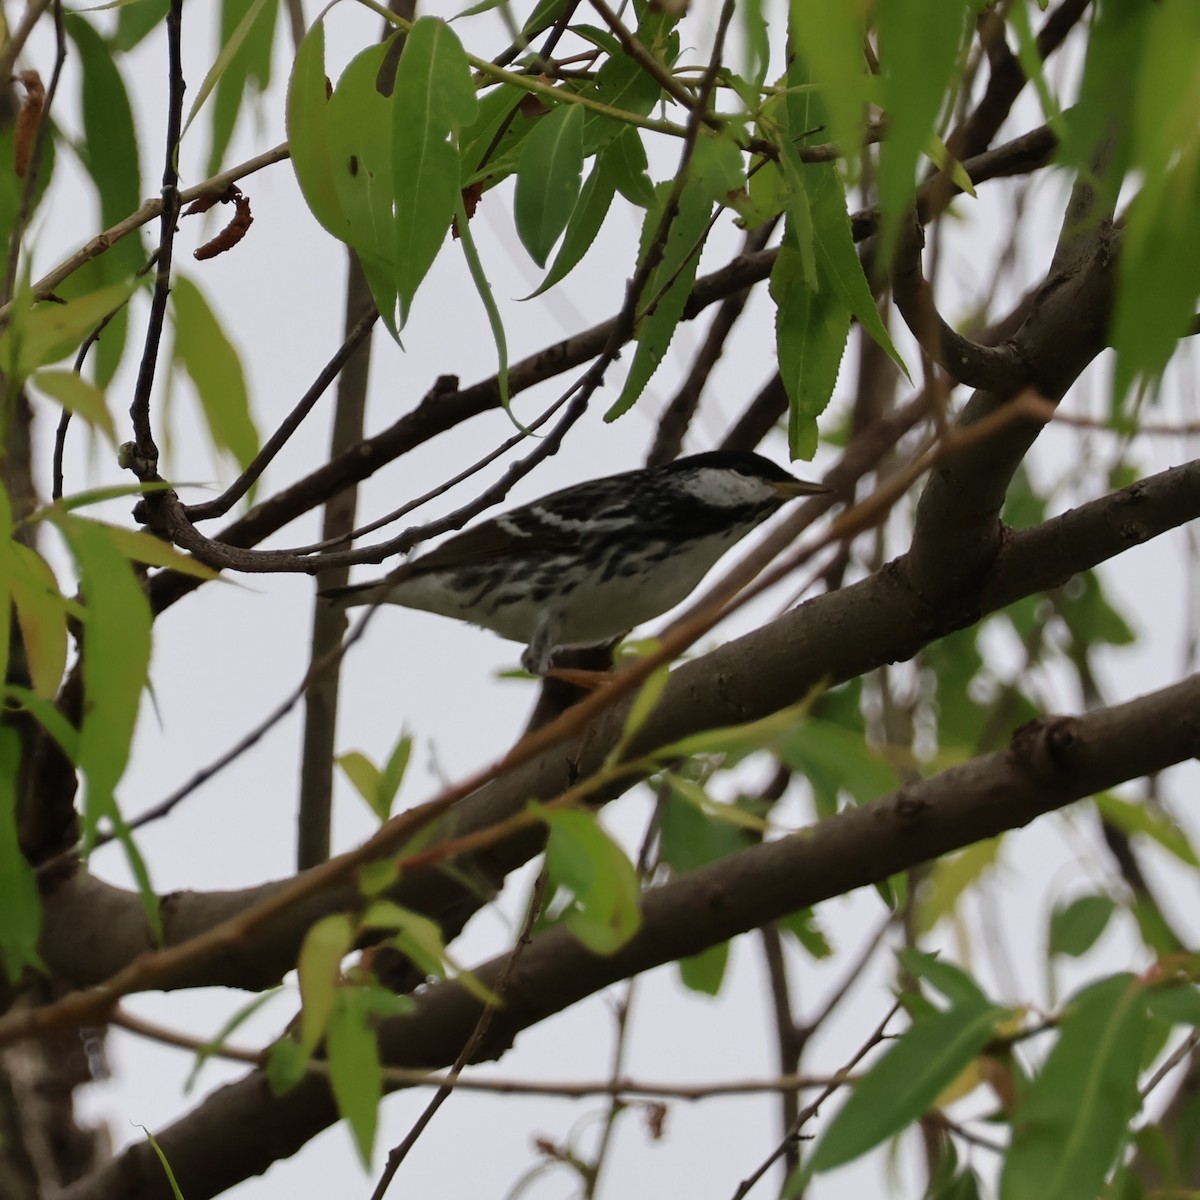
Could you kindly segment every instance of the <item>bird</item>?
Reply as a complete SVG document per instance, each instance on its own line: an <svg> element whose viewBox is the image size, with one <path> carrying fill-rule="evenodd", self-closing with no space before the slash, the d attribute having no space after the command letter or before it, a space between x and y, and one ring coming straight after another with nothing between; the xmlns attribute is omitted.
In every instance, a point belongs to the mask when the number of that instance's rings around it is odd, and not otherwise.
<svg viewBox="0 0 1200 1200"><path fill-rule="evenodd" d="M559 649L593 647L613 641L685 600L725 551L794 498L831 492L825 485L799 480L760 454L718 449L573 485L466 529L430 551L406 561L382 579L323 590L320 594L340 607L387 603L456 618L525 645L521 665L534 676L550 675L553 656Z"/></svg>

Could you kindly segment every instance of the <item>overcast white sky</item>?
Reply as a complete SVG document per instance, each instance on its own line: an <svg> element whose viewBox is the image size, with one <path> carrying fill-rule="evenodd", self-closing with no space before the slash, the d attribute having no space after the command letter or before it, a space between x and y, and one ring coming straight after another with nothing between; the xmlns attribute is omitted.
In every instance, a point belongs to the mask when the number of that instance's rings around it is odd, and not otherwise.
<svg viewBox="0 0 1200 1200"><path fill-rule="evenodd" d="M306 577L262 576L205 588L172 608L157 624L153 704L146 703L133 761L119 792L127 816L153 804L222 751L294 686L303 672L312 584ZM393 609L380 614L347 663L339 746L383 758L403 727L418 743L400 802L413 803L500 753L523 723L535 688L494 677L516 662L520 647L441 618ZM287 163L247 181L256 223L235 253L193 265L189 249L203 240L193 220L183 225L177 260L218 308L242 354L261 431L270 432L341 341L344 254L307 214ZM300 720L293 715L259 746L139 839L158 889L238 887L292 871ZM735 947L725 989L717 1001L686 994L667 968L639 981L626 1070L637 1078L686 1082L771 1075L775 1063L757 942L745 938ZM604 1104L459 1094L427 1130L390 1193L501 1196L537 1160L531 1138L595 1134L588 1124ZM601 1194L727 1196L778 1139L775 1103L759 1099L672 1105L663 1142L653 1144L634 1115L624 1117ZM369 423L376 430L409 409L440 374L455 372L468 384L495 371L495 347L457 249L450 247L422 289L401 350L381 334L374 345ZM1008 927L1023 931L1013 961L1023 999L1046 1001L1041 942L1051 902L1102 882L1109 864L1094 851L1090 816L1080 811L1047 818L1008 839L1002 866L986 890ZM1111 700L1120 701L1178 678L1197 579L1184 530L1127 554L1105 577L1123 611L1145 637L1136 651L1104 653L1101 672ZM637 215L618 204L583 271L540 301L504 307L513 360L615 311L631 263ZM570 482L641 464L648 433L705 324L683 327L668 363L636 410L611 427L598 419L619 372L562 450L512 495L513 504ZM189 1056L114 1032L108 1044L116 1078L86 1094L85 1112L108 1122L120 1146L188 1111L200 1096L180 1094ZM524 1034L495 1072L533 1079L602 1079L610 1068L613 998L600 996ZM1006 214L1007 184L987 184L978 201L960 200L947 229L938 300L951 318L977 304ZM436 483L511 433L507 418L496 412L432 443L369 480L360 493L360 514L372 518ZM773 339L769 304L758 295L746 312L733 352L719 365L687 448L708 449L768 374ZM240 1200L319 1195L368 1196L372 1186L339 1125L290 1161L230 1192ZM821 906L820 918L840 951L831 964L802 963L797 974L800 1009L809 1013L854 957L854 948L885 914L870 890ZM511 191L488 194L474 225L498 297L525 296L540 278L511 233ZM887 1009L890 965L886 955L865 975L848 1007L805 1060L810 1070L836 1069ZM1064 184L1048 177L1034 188L1020 264L993 308L998 313L1043 271L1056 231ZM244 997L212 992L134 997L130 1010L199 1035L210 1036ZM157 43L126 76L135 82L143 139L143 192L158 186L164 87ZM230 467L211 461L182 383L174 400L170 470L188 480L229 479ZM40 214L34 271L39 276L96 225L78 214L89 187L79 178L79 202ZM328 404L318 411L266 476L266 493L300 475L326 455ZM284 139L281 87L239 133L226 161L234 164ZM1143 964L1127 923L1118 922L1068 981ZM209 6L190 5L186 11L187 75L193 94L212 56ZM419 1089L384 1102L376 1159L403 1137L430 1093ZM346 4L331 19L330 74L355 42L375 35L377 19ZM474 920L455 951L467 963L495 954L512 935L491 910ZM1044 435L1035 460L1047 478L1081 459L1079 431L1054 429ZM819 1180L811 1194L821 1200L880 1187L881 1155L869 1164ZM374 827L365 806L343 787L336 810L336 845L349 847ZM103 454L89 470L77 429L72 434L67 490L119 478ZM650 809L645 795L629 795L605 819L629 844L636 844ZM293 1012L292 996L278 1000L236 1038L244 1046L268 1041ZM1194 456L1195 447L1163 438L1138 447L1145 473ZM1105 405L1102 365L1065 403L1068 411L1100 415ZM182 158L185 183L196 182L208 148L203 116L190 132ZM1049 708L1077 708L1079 701L1059 675L1047 671L1035 681ZM972 965L991 986L999 986L976 919L970 929ZM487 17L460 26L467 45L490 54L497 43ZM574 1194L571 1179L558 1170L523 1193L539 1199ZM785 588L716 633L721 638L778 610ZM1171 412L1195 389L1191 356L1167 389ZM105 879L127 882L120 852L110 847L92 865ZM1176 916L1197 909L1195 881L1181 881L1169 900ZM501 908L512 919L528 886L527 871L507 889ZM243 1071L219 1062L204 1069L202 1091ZM561 384L522 397L518 412L529 417ZM284 530L279 545L313 541L314 522ZM1025 103L1007 130L1017 132L1040 122L1035 106ZM718 237L701 270L720 264L737 240ZM853 394L853 358L847 356L834 405ZM1100 463L1118 452L1113 438L1099 434L1090 445ZM71 112L78 79L68 62L61 121ZM131 375L110 390L113 410L125 408ZM912 1179L913 1145L900 1154L899 1177ZM671 173L676 149L656 160L658 178ZM43 425L43 482L48 485L49 428ZM781 462L787 451L780 438L765 450ZM446 500L456 506L473 493L469 485ZM282 28L276 71L287 70ZM35 61L49 74L44 40ZM64 153L58 169L79 172Z"/></svg>

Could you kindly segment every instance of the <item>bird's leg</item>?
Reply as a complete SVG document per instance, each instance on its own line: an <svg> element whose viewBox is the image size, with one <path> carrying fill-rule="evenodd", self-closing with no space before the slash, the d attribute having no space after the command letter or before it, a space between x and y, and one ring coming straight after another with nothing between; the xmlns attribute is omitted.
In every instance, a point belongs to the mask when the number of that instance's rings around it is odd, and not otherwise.
<svg viewBox="0 0 1200 1200"><path fill-rule="evenodd" d="M534 676L543 677L547 674L556 645L556 636L559 624L557 615L548 607L539 613L532 637L521 657L521 665Z"/></svg>

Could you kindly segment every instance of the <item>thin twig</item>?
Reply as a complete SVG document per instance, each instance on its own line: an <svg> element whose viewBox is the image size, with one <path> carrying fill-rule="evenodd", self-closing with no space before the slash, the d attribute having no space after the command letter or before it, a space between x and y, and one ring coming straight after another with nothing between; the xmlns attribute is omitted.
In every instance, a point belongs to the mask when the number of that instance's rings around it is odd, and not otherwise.
<svg viewBox="0 0 1200 1200"><path fill-rule="evenodd" d="M379 316L378 310L373 307L361 317L340 346L293 409L238 478L218 497L204 503L183 506L183 510L192 523L224 515L248 492L269 464L286 444L322 395L337 377L349 359L370 333Z"/></svg>
<svg viewBox="0 0 1200 1200"><path fill-rule="evenodd" d="M445 1080L402 1142L390 1151L384 1170L370 1200L381 1200L400 1165L440 1107L454 1090L454 1084L483 1041L499 1003L503 1002L504 992L521 953L531 940L533 928L542 911L548 872L543 868L534 885L523 925L503 970L492 988L496 999L485 1005L470 1036L460 1051Z"/></svg>
<svg viewBox="0 0 1200 1200"><path fill-rule="evenodd" d="M173 247L180 202L178 183L177 154L181 131L185 82L183 77L181 48L182 0L171 0L166 19L169 69L169 89L165 157L162 181L162 205L156 278L147 325L144 348L130 410L134 436L133 452L128 464L142 482L159 481L157 468L159 453L154 437L150 413L150 401L169 298Z"/></svg>
<svg viewBox="0 0 1200 1200"><path fill-rule="evenodd" d="M744 1179L735 1191L733 1200L742 1200L767 1171L787 1150L788 1146L794 1142L805 1124L817 1114L821 1106L841 1084L841 1072L814 1101L802 1110L779 1144L751 1175ZM901 1006L897 1001L872 1033L842 1070L848 1073L877 1045L882 1041L888 1025Z"/></svg>

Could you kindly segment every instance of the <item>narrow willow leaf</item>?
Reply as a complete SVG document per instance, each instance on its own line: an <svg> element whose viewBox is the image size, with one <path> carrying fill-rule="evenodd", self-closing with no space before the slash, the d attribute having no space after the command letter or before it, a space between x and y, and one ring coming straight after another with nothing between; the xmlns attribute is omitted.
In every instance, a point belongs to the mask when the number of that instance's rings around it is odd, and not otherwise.
<svg viewBox="0 0 1200 1200"><path fill-rule="evenodd" d="M185 1200L166 1155L152 1133L144 1126L139 1126L145 1135L161 1165L168 1181L174 1200Z"/></svg>
<svg viewBox="0 0 1200 1200"><path fill-rule="evenodd" d="M1056 907L1051 915L1048 940L1048 951L1050 955L1082 956L1094 945L1106 928L1116 908L1115 902L1107 895L1097 894L1079 897L1064 907Z"/></svg>
<svg viewBox="0 0 1200 1200"><path fill-rule="evenodd" d="M684 873L745 849L748 843L747 835L733 824L716 818L685 789L678 786L678 780L671 778L671 790L662 811L660 827L661 858L676 872Z"/></svg>
<svg viewBox="0 0 1200 1200"><path fill-rule="evenodd" d="M212 115L212 134L206 175L213 176L221 170L225 153L249 86L262 96L271 81L271 59L280 0L223 0L220 35L223 47L218 63L225 59L219 72L215 63L211 73L218 75Z"/></svg>
<svg viewBox="0 0 1200 1200"><path fill-rule="evenodd" d="M846 203L844 189L833 164L813 164L806 168L806 185L814 234L814 247L823 281L827 280L843 303L867 332L911 380L906 365L897 350L879 314L854 243Z"/></svg>
<svg viewBox="0 0 1200 1200"><path fill-rule="evenodd" d="M456 141L461 130L475 121L478 105L468 60L459 40L446 23L428 16L418 20L407 35L398 67L392 99L392 174L389 182L395 197L395 232L392 256L401 311L406 317L418 287L436 257L460 202L462 163Z"/></svg>
<svg viewBox="0 0 1200 1200"><path fill-rule="evenodd" d="M511 409L508 381L508 355L507 340L502 317L491 286L487 278L477 249L461 195L455 195L460 244L472 279L485 310L496 348L498 361L497 380L500 403L507 416L522 433L530 435L531 431L518 421Z"/></svg>
<svg viewBox="0 0 1200 1200"><path fill-rule="evenodd" d="M880 0L877 15L883 76L883 98L889 121L887 137L881 145L879 183L882 213L880 240L883 260L888 262L901 219L911 206L915 192L915 170L918 159L933 133L959 60L964 40L972 26L973 4L965 0Z"/></svg>
<svg viewBox="0 0 1200 1200"><path fill-rule="evenodd" d="M957 854L941 858L934 864L917 897L917 927L923 934L931 931L940 920L957 912L959 901L968 888L984 876L985 872L996 863L1003 838L997 837L977 842Z"/></svg>
<svg viewBox="0 0 1200 1200"><path fill-rule="evenodd" d="M340 201L334 179L334 167L330 143L328 81L325 73L324 52L324 24L318 20L308 31L297 50L289 82L286 109L290 159L304 198L315 218L332 235L343 241L350 240L349 222Z"/></svg>
<svg viewBox="0 0 1200 1200"><path fill-rule="evenodd" d="M514 203L516 228L523 245L540 268L544 267L551 250L566 227L579 197L582 177L584 111L580 105L563 104L539 121L525 141L518 164Z"/></svg>
<svg viewBox="0 0 1200 1200"><path fill-rule="evenodd" d="M833 140L854 171L861 152L863 120L869 95L862 47L865 35L861 6L854 4L831 4L823 0L791 0L789 11L789 43L820 92Z"/></svg>
<svg viewBox="0 0 1200 1200"><path fill-rule="evenodd" d="M3 694L6 701L31 714L49 732L68 759L78 763L78 749L79 739L78 730L68 722L59 709L49 700L28 689L10 683L5 686Z"/></svg>
<svg viewBox="0 0 1200 1200"><path fill-rule="evenodd" d="M545 278L539 286L527 299L531 299L541 294L567 276L581 260L594 241L608 213L616 189L613 175L607 164L607 152L598 157L582 188L563 237L561 246Z"/></svg>
<svg viewBox="0 0 1200 1200"><path fill-rule="evenodd" d="M84 379L73 371L48 370L36 372L32 377L32 382L37 389L67 410L78 416L103 434L111 445L116 446L116 429L102 389Z"/></svg>
<svg viewBox="0 0 1200 1200"><path fill-rule="evenodd" d="M43 303L26 312L0 332L0 362L11 379L25 379L38 368L58 361L74 351L105 316L124 303L139 285L137 280L129 280L107 286L65 303Z"/></svg>
<svg viewBox="0 0 1200 1200"><path fill-rule="evenodd" d="M1140 834L1149 837L1182 862L1189 866L1200 867L1200 859L1184 831L1167 816L1146 804L1126 801L1110 792L1097 793L1093 801L1103 819L1130 835Z"/></svg>
<svg viewBox="0 0 1200 1200"><path fill-rule="evenodd" d="M370 1168L379 1105L382 1095L382 1074L376 1035L369 1019L372 1014L359 1001L357 988L339 989L339 1002L335 1007L329 1020L327 1045L331 1084L340 1114L347 1120L364 1167Z"/></svg>
<svg viewBox="0 0 1200 1200"><path fill-rule="evenodd" d="M229 1039L238 1028L268 1002L280 994L280 987L270 989L255 997L240 1008L224 1022L218 1032L213 1037L197 1050L192 1067L183 1085L184 1094L190 1092L204 1063L223 1049Z"/></svg>
<svg viewBox="0 0 1200 1200"><path fill-rule="evenodd" d="M0 924L0 965L10 983L16 985L27 966L44 972L37 949L41 917L40 903L36 878L20 848L17 829L17 780L21 757L20 741L15 729L0 725L0 911L5 915Z"/></svg>
<svg viewBox="0 0 1200 1200"><path fill-rule="evenodd" d="M385 325L395 337L398 263L396 254L394 132L393 128L394 96L387 95L387 82L380 76L391 67L395 36L354 56L340 77L327 106L327 122L333 185L348 225L348 242L358 255ZM413 125L420 125L419 113L412 115Z"/></svg>
<svg viewBox="0 0 1200 1200"><path fill-rule="evenodd" d="M542 811L550 832L546 852L546 863L551 883L568 891L575 900L562 919L565 925L586 947L598 954L612 954L635 933L640 923L638 879L632 865L622 850L608 836L591 814L576 810Z"/></svg>
<svg viewBox="0 0 1200 1200"><path fill-rule="evenodd" d="M1093 1200L1101 1191L1105 1177L1130 1135L1129 1123L1139 1106L1138 1077L1147 1022L1145 986L1130 975L1117 975L1092 986L1072 999L1060 1023L1058 1040L1042 1070L1018 1097L1013 1117L1013 1139L1001 1175L1000 1200Z"/></svg>
<svg viewBox="0 0 1200 1200"><path fill-rule="evenodd" d="M609 765L621 762L629 744L656 708L670 679L669 664L663 664L654 670L642 684L629 707L621 734L607 758Z"/></svg>
<svg viewBox="0 0 1200 1200"><path fill-rule="evenodd" d="M216 450L230 454L243 469L259 450L259 437L251 413L244 375L239 355L198 287L185 277L175 276L171 295L175 319L174 355L177 361L187 373L195 387Z"/></svg>
<svg viewBox="0 0 1200 1200"><path fill-rule="evenodd" d="M852 796L858 804L866 804L896 788L898 784L895 770L868 745L862 733L847 729L823 719L813 718L794 727L777 745L780 756L792 768L806 775L810 771L832 773L839 781L840 789Z"/></svg>
<svg viewBox="0 0 1200 1200"><path fill-rule="evenodd" d="M402 733L381 772L379 795L381 819L386 820L390 815L396 796L403 781L411 756L413 738L407 733Z"/></svg>
<svg viewBox="0 0 1200 1200"><path fill-rule="evenodd" d="M1130 206L1119 269L1119 284L1112 334L1117 356L1113 385L1113 409L1115 415L1135 379L1157 380L1191 327L1200 294L1200 246L1195 235L1195 213L1200 210L1200 136L1159 180L1148 181Z"/></svg>
<svg viewBox="0 0 1200 1200"><path fill-rule="evenodd" d="M87 783L85 798L85 843L90 843L100 817L118 820L114 791L126 767L141 696L148 679L151 643L149 606L128 559L117 547L104 525L60 515L55 519L66 538L79 569L86 606L83 675L86 701L79 742L79 762Z"/></svg>
<svg viewBox="0 0 1200 1200"><path fill-rule="evenodd" d="M964 970L948 960L909 948L898 952L898 959L912 975L927 982L938 991L956 1008L988 1005L988 999L977 983Z"/></svg>
<svg viewBox="0 0 1200 1200"><path fill-rule="evenodd" d="M657 298L656 306L640 320L637 332L637 344L632 363L620 396L604 416L608 422L624 414L637 400L664 357L680 320L694 281L699 260L697 244L705 233L712 209L712 201L697 184L690 181L682 190L678 213L670 227L661 262L652 273L641 300L643 306ZM661 184L656 190L656 203L647 210L642 230L639 259L644 257L661 224L666 200L671 184Z"/></svg>
<svg viewBox="0 0 1200 1200"><path fill-rule="evenodd" d="M729 942L721 942L695 955L682 958L678 961L680 979L688 989L703 995L714 996L719 994L724 979L729 956Z"/></svg>
<svg viewBox="0 0 1200 1200"><path fill-rule="evenodd" d="M311 1055L325 1034L334 1005L341 971L341 961L354 944L354 929L350 917L345 914L333 914L315 922L306 935L297 960L297 975L303 1003L299 1044L305 1055Z"/></svg>
<svg viewBox="0 0 1200 1200"><path fill-rule="evenodd" d="M222 11L221 49L213 63L197 88L183 126L181 138L185 135L204 104L225 75L231 64L251 33L259 16L269 3L272 8L272 17L277 8L277 0L222 0ZM209 174L216 173L210 161Z"/></svg>
<svg viewBox="0 0 1200 1200"><path fill-rule="evenodd" d="M218 573L215 569L184 553L154 535L138 530L126 529L118 526L102 525L108 536L128 559L148 565L171 569L194 578L209 580L218 579Z"/></svg>
<svg viewBox="0 0 1200 1200"><path fill-rule="evenodd" d="M789 449L792 458L811 459L817 447L817 418L829 404L849 335L851 311L824 277L816 289L806 283L803 255L784 240L772 270L769 289L776 306L776 341L780 372L789 400Z"/></svg>
<svg viewBox="0 0 1200 1200"><path fill-rule="evenodd" d="M110 227L138 208L142 197L138 143L132 110L122 74L115 64L112 46L82 17L68 14L63 23L77 51L82 75L80 93L83 135L76 147L98 193L101 225ZM60 294L66 298L132 277L145 261L144 241L140 233L119 240L74 280L66 280ZM121 361L127 337L127 314L120 310L109 324L91 355L96 380L103 385L110 383Z"/></svg>
<svg viewBox="0 0 1200 1200"><path fill-rule="evenodd" d="M986 1004L970 1004L918 1018L856 1086L818 1144L809 1165L812 1172L824 1171L855 1159L924 1115L940 1094L976 1056L993 1035L997 1023L1006 1015L1006 1010Z"/></svg>
<svg viewBox="0 0 1200 1200"><path fill-rule="evenodd" d="M336 757L335 761L355 789L376 815L380 816L379 794L380 790L381 773L372 761L359 751L351 751Z"/></svg>
<svg viewBox="0 0 1200 1200"><path fill-rule="evenodd" d="M22 647L34 693L47 700L56 694L65 669L67 650L67 604L59 589L54 575L47 563L32 549L14 540L8 547L8 568L11 597L21 634Z"/></svg>
<svg viewBox="0 0 1200 1200"><path fill-rule="evenodd" d="M621 131L602 152L601 159L617 188L628 201L642 208L649 208L654 202L654 188L648 174L648 159L639 131L631 125Z"/></svg>

